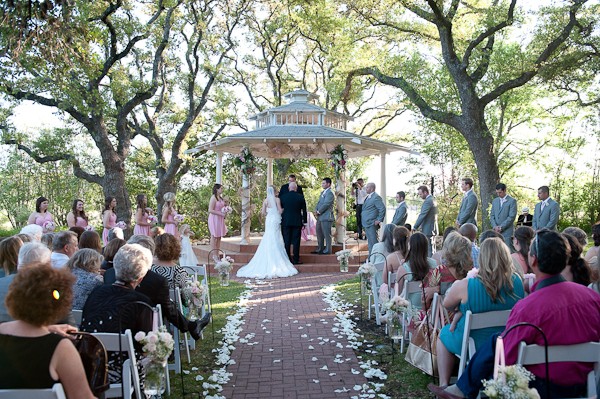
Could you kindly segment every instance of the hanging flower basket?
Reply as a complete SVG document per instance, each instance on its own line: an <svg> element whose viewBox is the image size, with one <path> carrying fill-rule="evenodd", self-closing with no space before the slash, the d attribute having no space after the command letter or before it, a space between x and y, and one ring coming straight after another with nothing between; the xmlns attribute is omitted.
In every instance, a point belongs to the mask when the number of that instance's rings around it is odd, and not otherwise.
<svg viewBox="0 0 600 399"><path fill-rule="evenodd" d="M339 179L342 173L346 169L346 165L348 157L348 153L346 149L344 149L343 145L337 145L330 153L330 163L334 170L336 179Z"/></svg>
<svg viewBox="0 0 600 399"><path fill-rule="evenodd" d="M243 175L247 177L251 176L256 170L255 163L255 158L251 151L249 147L243 147L240 153L235 157L233 161L235 166L239 168Z"/></svg>

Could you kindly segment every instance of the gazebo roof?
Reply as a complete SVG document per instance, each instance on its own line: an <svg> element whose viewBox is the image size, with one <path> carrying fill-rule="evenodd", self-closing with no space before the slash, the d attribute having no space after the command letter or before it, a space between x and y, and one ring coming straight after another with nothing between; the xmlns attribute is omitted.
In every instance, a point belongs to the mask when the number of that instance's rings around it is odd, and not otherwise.
<svg viewBox="0 0 600 399"><path fill-rule="evenodd" d="M352 117L320 107L310 102L319 97L305 90L296 90L285 95L289 103L279 107L271 108L253 116L249 119L257 121L255 130L230 135L215 141L204 143L193 149L188 150L189 153L211 150L225 153L238 153L244 145L250 147L255 156L267 158L288 158L292 159L309 158L328 158L331 150L338 145L343 145L348 152L348 157L360 157L385 154L398 151L416 153L406 147L354 134L345 130L347 121L352 120Z"/></svg>

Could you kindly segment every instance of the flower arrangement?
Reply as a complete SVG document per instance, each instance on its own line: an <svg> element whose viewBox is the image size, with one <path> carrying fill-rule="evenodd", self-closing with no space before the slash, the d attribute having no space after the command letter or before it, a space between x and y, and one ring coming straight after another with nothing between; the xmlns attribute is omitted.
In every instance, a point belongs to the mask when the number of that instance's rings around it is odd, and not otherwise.
<svg viewBox="0 0 600 399"><path fill-rule="evenodd" d="M182 223L185 219L185 216L181 214L175 214L174 217L174 221L178 223Z"/></svg>
<svg viewBox="0 0 600 399"><path fill-rule="evenodd" d="M339 261L340 267L340 271L343 272L348 272L348 269L349 259L353 258L353 255L351 250L347 249L344 249L337 252L336 252L338 263Z"/></svg>
<svg viewBox="0 0 600 399"><path fill-rule="evenodd" d="M498 370L498 378L490 380L484 381L484 392L490 399L539 399L540 395L535 388L529 388L529 383L534 377L532 373L519 365L514 365L510 366L500 366Z"/></svg>
<svg viewBox="0 0 600 399"><path fill-rule="evenodd" d="M229 214L233 212L233 208L230 206L225 206L220 210L225 214Z"/></svg>
<svg viewBox="0 0 600 399"><path fill-rule="evenodd" d="M92 225L88 225L83 229L86 231L95 231L94 227Z"/></svg>
<svg viewBox="0 0 600 399"><path fill-rule="evenodd" d="M376 268L371 262L367 262L362 265L358 268L357 274L361 279L361 291L363 294L367 293L371 294L371 278L376 274Z"/></svg>
<svg viewBox="0 0 600 399"><path fill-rule="evenodd" d="M193 320L198 319L198 315L199 311L202 307L204 300L204 296L206 292L206 288L200 281L196 280L192 280L187 282L186 286L182 290L183 295L188 305L188 319Z"/></svg>
<svg viewBox="0 0 600 399"><path fill-rule="evenodd" d="M397 295L393 297L393 298L386 302L382 304L383 308L387 311L387 310L398 313L406 311L410 305L410 303L405 299L400 296Z"/></svg>
<svg viewBox="0 0 600 399"><path fill-rule="evenodd" d="M244 176L249 176L253 174L256 169L254 165L255 158L251 151L249 147L243 147L240 153L234 159L234 165L239 168Z"/></svg>
<svg viewBox="0 0 600 399"><path fill-rule="evenodd" d="M144 354L144 359L147 361L154 361L163 362L167 360L174 348L174 341L172 335L167 331L165 326L161 326L158 331L151 331L146 334L145 332L141 331L135 334L135 340L143 345L142 350Z"/></svg>
<svg viewBox="0 0 600 399"><path fill-rule="evenodd" d="M336 179L339 179L341 172L345 170L348 157L348 153L346 149L344 149L343 145L337 145L330 153L330 162L332 167L334 168Z"/></svg>
<svg viewBox="0 0 600 399"><path fill-rule="evenodd" d="M156 224L158 223L158 218L154 215L149 215L147 219L148 224L149 223Z"/></svg>
<svg viewBox="0 0 600 399"><path fill-rule="evenodd" d="M126 229L127 227L126 223L122 221L118 221L115 226L116 227L120 228L121 229Z"/></svg>
<svg viewBox="0 0 600 399"><path fill-rule="evenodd" d="M223 258L215 264L215 270L216 270L221 274L226 273L230 273L233 267L234 261L234 259L228 256L223 256Z"/></svg>
<svg viewBox="0 0 600 399"><path fill-rule="evenodd" d="M50 221L46 221L42 226L45 231L54 231L56 226L54 222Z"/></svg>

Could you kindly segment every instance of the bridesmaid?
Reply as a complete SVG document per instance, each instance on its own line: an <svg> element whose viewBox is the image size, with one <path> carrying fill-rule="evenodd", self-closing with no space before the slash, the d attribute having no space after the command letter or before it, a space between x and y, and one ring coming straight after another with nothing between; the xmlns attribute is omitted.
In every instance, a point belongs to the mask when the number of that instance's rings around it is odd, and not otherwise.
<svg viewBox="0 0 600 399"><path fill-rule="evenodd" d="M136 224L134 228L134 235L141 235L150 236L150 229L153 223L149 223L148 219L151 215L152 211L151 209L147 207L147 196L144 194L138 194L136 198L136 202L137 204L136 209L135 220Z"/></svg>
<svg viewBox="0 0 600 399"><path fill-rule="evenodd" d="M84 202L79 199L74 199L71 212L68 213L67 218L67 224L69 228L74 227L81 227L85 229L88 225L88 217L85 213L84 208Z"/></svg>
<svg viewBox="0 0 600 399"><path fill-rule="evenodd" d="M177 211L174 207L175 203L175 194L171 192L166 192L163 197L164 201L162 217L162 222L165 226L163 231L172 235L179 239L179 232L177 226L179 222L175 220L175 216L177 215Z"/></svg>
<svg viewBox="0 0 600 399"><path fill-rule="evenodd" d="M210 242L212 250L220 249L221 238L226 235L227 231L225 220L226 213L222 212L222 208L225 206L225 202L222 197L223 187L221 184L214 184L212 192L213 194L210 199L209 206L208 226L211 235ZM214 261L219 261L217 252L216 250L213 256Z"/></svg>
<svg viewBox="0 0 600 399"><path fill-rule="evenodd" d="M104 245L105 247L108 243L108 234L110 230L116 226L117 214L116 216L115 210L117 202L115 197L105 197L105 207L102 216L103 225L104 227L102 237Z"/></svg>
<svg viewBox="0 0 600 399"><path fill-rule="evenodd" d="M31 214L28 219L28 224L36 224L42 227L44 233L46 233L54 229L47 229L44 225L49 222L54 223L53 215L48 211L48 201L45 197L41 196L36 201L36 211Z"/></svg>

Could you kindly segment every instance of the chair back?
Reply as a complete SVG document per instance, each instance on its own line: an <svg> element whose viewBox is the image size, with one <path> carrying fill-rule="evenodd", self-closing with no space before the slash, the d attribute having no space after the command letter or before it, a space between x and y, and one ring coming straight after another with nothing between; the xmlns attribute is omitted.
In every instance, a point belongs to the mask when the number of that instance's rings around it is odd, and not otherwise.
<svg viewBox="0 0 600 399"><path fill-rule="evenodd" d="M79 310L73 309L71 312L75 321L76 325L79 326L81 325L82 317L82 310Z"/></svg>
<svg viewBox="0 0 600 399"><path fill-rule="evenodd" d="M460 359L458 375L460 377L466 366L468 359L473 356L476 351L475 342L471 336L472 331L485 328L496 327L504 327L512 310L506 310L494 311L478 313L473 313L469 310L466 315L462 315L465 317L465 325L463 335Z"/></svg>
<svg viewBox="0 0 600 399"><path fill-rule="evenodd" d="M38 399L66 399L66 397L62 384L56 382L52 388L46 389L4 389L0 390L0 399L29 399L33 398Z"/></svg>
<svg viewBox="0 0 600 399"><path fill-rule="evenodd" d="M374 312L377 325L381 325L381 307L382 305L379 296L379 291L380 285L376 284L378 283L377 274L382 275L385 265L385 258L384 261L373 264L376 271L371 278L371 285L373 304ZM370 314L371 306L369 302L369 317L370 319ZM369 297L370 302L371 297ZM381 277L379 280L381 281Z"/></svg>
<svg viewBox="0 0 600 399"><path fill-rule="evenodd" d="M127 354L128 359L123 362L122 369L122 384L110 384L109 390L104 393L105 398L114 397L120 397L122 389L127 399L131 398L132 392L132 388L137 398L141 398L140 379L138 371L131 330L127 329L123 334L98 332L93 334L102 342L107 352L121 352Z"/></svg>
<svg viewBox="0 0 600 399"><path fill-rule="evenodd" d="M187 274L197 280L199 276L203 276L206 280L207 276L207 273L206 266L202 265L196 265L194 266L182 266L182 267L186 272Z"/></svg>

